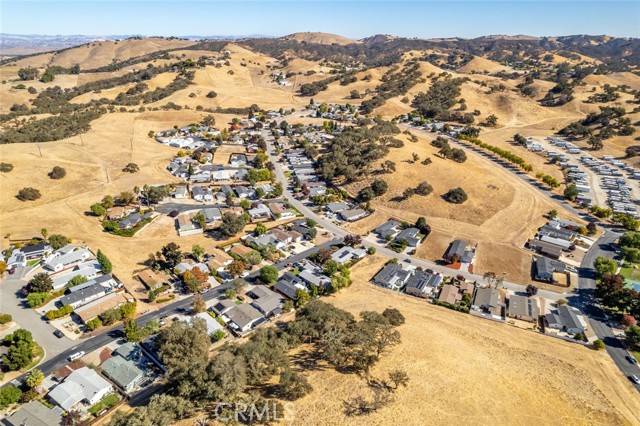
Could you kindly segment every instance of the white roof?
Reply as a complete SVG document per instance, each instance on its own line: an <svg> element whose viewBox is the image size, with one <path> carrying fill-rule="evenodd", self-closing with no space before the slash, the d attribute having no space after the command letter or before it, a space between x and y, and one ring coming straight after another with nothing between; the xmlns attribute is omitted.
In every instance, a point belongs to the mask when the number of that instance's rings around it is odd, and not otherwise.
<svg viewBox="0 0 640 426"><path fill-rule="evenodd" d="M219 330L223 330L223 327L210 315L206 312L202 312L195 315L191 318L191 321L196 318L204 320L207 326L207 334L211 334Z"/></svg>
<svg viewBox="0 0 640 426"><path fill-rule="evenodd" d="M86 366L74 371L67 377L63 383L55 387L49 394L50 398L67 411L71 409L74 405L83 400L89 401L96 395L112 387L110 383L99 375L96 371Z"/></svg>

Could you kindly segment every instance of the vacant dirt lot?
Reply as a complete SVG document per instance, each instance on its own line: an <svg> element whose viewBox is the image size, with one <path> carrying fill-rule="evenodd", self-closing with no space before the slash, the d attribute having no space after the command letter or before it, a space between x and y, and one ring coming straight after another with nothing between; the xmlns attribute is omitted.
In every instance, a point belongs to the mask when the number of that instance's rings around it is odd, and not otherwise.
<svg viewBox="0 0 640 426"><path fill-rule="evenodd" d="M296 424L323 425L442 425L460 424L487 425L631 425L640 423L640 402L635 391L606 354L530 332L487 321L431 305L424 301L390 292L365 283L382 265L385 259L373 256L358 264L352 273L355 284L329 299L334 304L355 314L365 310L383 311L386 307L396 307L406 316L406 323L399 328L403 342L384 356L371 374L379 379L395 368L405 369L410 378L408 387L397 391L395 401L379 411L363 418L344 416L342 402L359 395L372 398L363 378L341 374L330 368L308 371L308 378L315 388L313 393L295 403Z"/></svg>

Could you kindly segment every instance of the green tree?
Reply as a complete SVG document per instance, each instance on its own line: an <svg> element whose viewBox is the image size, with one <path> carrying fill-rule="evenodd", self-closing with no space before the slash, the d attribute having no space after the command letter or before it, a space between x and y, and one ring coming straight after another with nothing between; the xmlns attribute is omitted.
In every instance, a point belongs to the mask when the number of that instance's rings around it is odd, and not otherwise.
<svg viewBox="0 0 640 426"><path fill-rule="evenodd" d="M219 329L212 333L211 338L213 342L217 342L225 338L226 334L224 330Z"/></svg>
<svg viewBox="0 0 640 426"><path fill-rule="evenodd" d="M27 375L25 382L29 388L35 388L41 384L44 378L44 374L41 370L37 369L31 369Z"/></svg>
<svg viewBox="0 0 640 426"><path fill-rule="evenodd" d="M296 400L308 394L313 391L313 388L306 378L300 374L293 371L289 368L287 368L281 373L279 381L278 392L282 398L290 400Z"/></svg>
<svg viewBox="0 0 640 426"><path fill-rule="evenodd" d="M279 272L277 267L272 265L267 265L269 266L264 266L260 271L260 276L263 281L270 284L275 283L278 279Z"/></svg>
<svg viewBox="0 0 640 426"><path fill-rule="evenodd" d="M593 342L593 344L594 348L599 351L605 348L605 345L603 341L599 339L598 339Z"/></svg>
<svg viewBox="0 0 640 426"><path fill-rule="evenodd" d="M245 218L240 215L236 215L232 213L225 213L222 217L222 223L219 229L224 236L230 237L234 236L239 232L243 230L246 224Z"/></svg>
<svg viewBox="0 0 640 426"><path fill-rule="evenodd" d="M125 321L125 322L123 331L127 342L138 342L141 340L141 336L140 332L141 330L139 326L133 319Z"/></svg>
<svg viewBox="0 0 640 426"><path fill-rule="evenodd" d="M192 309L194 313L200 313L206 311L206 304L204 298L199 294L195 294L192 303Z"/></svg>
<svg viewBox="0 0 640 426"><path fill-rule="evenodd" d="M97 329L102 326L102 322L99 317L96 317L86 322L87 329L90 331L93 331Z"/></svg>
<svg viewBox="0 0 640 426"><path fill-rule="evenodd" d="M49 243L55 251L71 243L70 239L63 235L58 234L54 234L49 237Z"/></svg>
<svg viewBox="0 0 640 426"><path fill-rule="evenodd" d="M90 206L90 208L91 212L95 215L101 217L105 215L106 214L106 210L101 203L95 203Z"/></svg>
<svg viewBox="0 0 640 426"><path fill-rule="evenodd" d="M602 277L606 274L614 274L619 266L616 261L603 256L598 256L594 262L594 268L598 277Z"/></svg>
<svg viewBox="0 0 640 426"><path fill-rule="evenodd" d="M372 189L375 196L380 196L386 193L388 189L388 183L383 179L375 179L371 185L371 189Z"/></svg>
<svg viewBox="0 0 640 426"><path fill-rule="evenodd" d="M557 218L558 214L558 211L554 209L548 212L547 215L550 219L554 219Z"/></svg>
<svg viewBox="0 0 640 426"><path fill-rule="evenodd" d="M112 271L113 267L109 259L101 251L99 249L96 255L96 258L101 267L102 272L105 274L110 274Z"/></svg>
<svg viewBox="0 0 640 426"><path fill-rule="evenodd" d="M487 117L487 121L488 125L492 126L492 127L496 126L498 121L498 117L496 115L492 114L491 115Z"/></svg>
<svg viewBox="0 0 640 426"><path fill-rule="evenodd" d="M8 385L1 389L0 390L0 409L3 409L19 401L22 394L22 391L14 385Z"/></svg>
<svg viewBox="0 0 640 426"><path fill-rule="evenodd" d="M111 208L115 205L115 201L114 197L110 195L106 195L102 200L101 202L102 206L106 209L110 209Z"/></svg>
<svg viewBox="0 0 640 426"><path fill-rule="evenodd" d="M580 194L580 192L575 184L570 184L565 188L564 193L565 198L571 201L575 201L576 199Z"/></svg>
<svg viewBox="0 0 640 426"><path fill-rule="evenodd" d="M53 282L49 275L45 272L41 272L33 276L33 278L29 281L27 285L27 289L29 293L47 293L53 290Z"/></svg>
<svg viewBox="0 0 640 426"><path fill-rule="evenodd" d="M295 295L295 304L296 308L298 308L306 304L310 301L310 296L308 292L302 289L297 289Z"/></svg>
<svg viewBox="0 0 640 426"><path fill-rule="evenodd" d="M640 346L640 326L637 325L632 327L628 327L625 332L625 336L627 344L633 348L636 348Z"/></svg>
<svg viewBox="0 0 640 426"><path fill-rule="evenodd" d="M192 246L192 253L198 262L205 253L205 249L201 246L197 244L196 244Z"/></svg>

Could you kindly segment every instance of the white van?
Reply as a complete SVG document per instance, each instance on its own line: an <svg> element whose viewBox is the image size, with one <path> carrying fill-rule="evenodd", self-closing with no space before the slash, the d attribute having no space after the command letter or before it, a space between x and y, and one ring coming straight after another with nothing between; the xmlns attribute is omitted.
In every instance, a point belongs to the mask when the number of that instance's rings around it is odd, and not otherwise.
<svg viewBox="0 0 640 426"><path fill-rule="evenodd" d="M72 362L84 356L85 354L84 350L71 355L68 357L68 361Z"/></svg>

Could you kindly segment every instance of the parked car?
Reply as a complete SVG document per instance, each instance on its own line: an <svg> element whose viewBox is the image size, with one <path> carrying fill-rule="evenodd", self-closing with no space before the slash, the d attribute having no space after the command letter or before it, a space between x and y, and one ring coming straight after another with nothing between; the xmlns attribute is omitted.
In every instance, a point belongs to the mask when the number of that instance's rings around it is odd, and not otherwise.
<svg viewBox="0 0 640 426"><path fill-rule="evenodd" d="M68 357L68 361L72 362L80 358L85 355L85 353L84 351L80 351L73 354Z"/></svg>
<svg viewBox="0 0 640 426"><path fill-rule="evenodd" d="M179 213L177 210L173 210L169 213L169 217L175 218L176 217L180 214Z"/></svg>
<svg viewBox="0 0 640 426"><path fill-rule="evenodd" d="M635 383L636 384L640 385L640 379L637 375L633 375L629 377L631 381Z"/></svg>
<svg viewBox="0 0 640 426"><path fill-rule="evenodd" d="M56 329L53 333L56 337L60 338L64 337L64 333L60 330Z"/></svg>
<svg viewBox="0 0 640 426"><path fill-rule="evenodd" d="M637 359L633 356L631 355L627 355L625 358L632 364L636 364L638 363Z"/></svg>

